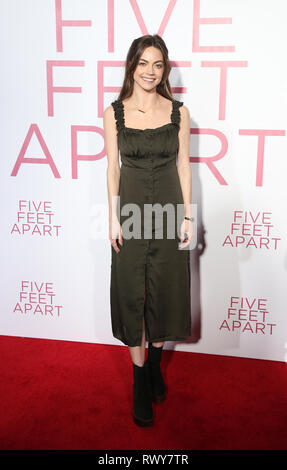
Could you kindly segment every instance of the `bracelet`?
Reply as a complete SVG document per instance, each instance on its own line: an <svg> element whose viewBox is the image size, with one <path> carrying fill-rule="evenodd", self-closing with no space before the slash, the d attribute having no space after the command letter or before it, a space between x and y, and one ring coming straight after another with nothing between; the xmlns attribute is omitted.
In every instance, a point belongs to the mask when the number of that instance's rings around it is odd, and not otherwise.
<svg viewBox="0 0 287 470"><path fill-rule="evenodd" d="M192 221L195 219L193 217L189 218L191 217L185 217L187 216L183 217L188 220Z"/></svg>

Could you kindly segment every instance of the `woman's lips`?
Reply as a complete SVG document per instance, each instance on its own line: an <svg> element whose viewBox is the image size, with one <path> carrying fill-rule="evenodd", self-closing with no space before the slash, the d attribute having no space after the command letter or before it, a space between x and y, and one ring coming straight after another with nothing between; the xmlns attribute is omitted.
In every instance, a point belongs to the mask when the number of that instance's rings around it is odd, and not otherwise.
<svg viewBox="0 0 287 470"><path fill-rule="evenodd" d="M151 83L156 79L149 79L142 77L142 79L146 82Z"/></svg>

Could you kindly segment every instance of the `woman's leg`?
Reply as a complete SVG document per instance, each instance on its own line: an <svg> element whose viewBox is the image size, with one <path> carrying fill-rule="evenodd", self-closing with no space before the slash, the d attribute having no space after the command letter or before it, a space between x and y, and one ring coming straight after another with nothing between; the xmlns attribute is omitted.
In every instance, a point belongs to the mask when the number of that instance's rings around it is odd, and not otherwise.
<svg viewBox="0 0 287 470"><path fill-rule="evenodd" d="M143 326L142 341L141 346L129 347L130 352L133 363L139 366L143 366L145 358L145 348L146 344L145 335L145 330L144 315L143 318Z"/></svg>
<svg viewBox="0 0 287 470"><path fill-rule="evenodd" d="M131 358L133 362L134 363L139 366L143 366L145 358L145 351L146 343L145 334L145 330L144 315L143 317L143 324L142 341L141 346L129 347ZM156 343L152 343L154 347L162 347L164 344L164 342L154 342Z"/></svg>

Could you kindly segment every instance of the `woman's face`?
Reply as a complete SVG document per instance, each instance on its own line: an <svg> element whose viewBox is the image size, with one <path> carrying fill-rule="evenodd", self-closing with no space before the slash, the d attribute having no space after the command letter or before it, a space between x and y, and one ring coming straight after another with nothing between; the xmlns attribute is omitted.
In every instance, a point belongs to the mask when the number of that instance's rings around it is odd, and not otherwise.
<svg viewBox="0 0 287 470"><path fill-rule="evenodd" d="M164 66L163 57L161 51L157 48L150 46L145 49L140 58L137 66L134 72L133 76L134 80L138 85L146 90L151 90L157 86L161 81L162 76L164 71Z"/></svg>

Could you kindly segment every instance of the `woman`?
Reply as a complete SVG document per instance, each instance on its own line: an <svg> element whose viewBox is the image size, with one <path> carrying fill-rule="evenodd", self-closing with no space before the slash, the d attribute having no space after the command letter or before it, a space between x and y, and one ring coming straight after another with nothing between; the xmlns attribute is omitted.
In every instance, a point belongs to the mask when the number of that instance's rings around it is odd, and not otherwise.
<svg viewBox="0 0 287 470"><path fill-rule="evenodd" d="M192 237L191 196L191 171L189 161L190 118L188 108L173 98L168 78L171 69L166 45L159 35L146 35L133 41L127 55L124 81L118 99L105 109L104 116L105 143L108 160L107 178L109 202L109 237L111 244L111 278L110 293L112 330L114 336L129 346L133 367L133 418L135 423L141 426L153 425L153 414L152 401L158 403L166 397L166 388L160 369L161 354L165 340L182 340L191 335L190 301L190 242ZM174 216L173 223L166 224L163 217L153 217L151 222L147 223L147 209L157 204L164 208L167 203ZM138 229L135 237L127 228L131 211L134 215L132 225ZM149 343L148 358L144 363L146 339ZM171 239L167 232L172 227L176 233ZM119 150L121 155L121 168L119 164Z"/></svg>

